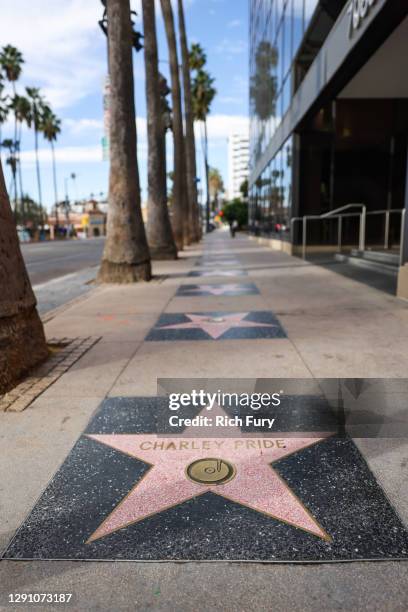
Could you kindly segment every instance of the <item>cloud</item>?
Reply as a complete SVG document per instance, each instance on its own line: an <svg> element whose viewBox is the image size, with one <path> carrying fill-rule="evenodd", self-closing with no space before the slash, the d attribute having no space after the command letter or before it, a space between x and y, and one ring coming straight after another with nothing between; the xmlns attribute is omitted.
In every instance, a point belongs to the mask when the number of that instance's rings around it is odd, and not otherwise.
<svg viewBox="0 0 408 612"><path fill-rule="evenodd" d="M63 120L64 128L68 129L72 135L77 136L87 135L91 133L98 133L102 136L104 132L104 123L102 119L84 118L77 119L67 118ZM146 118L138 116L137 119L137 128L138 138L147 139L147 127Z"/></svg>
<svg viewBox="0 0 408 612"><path fill-rule="evenodd" d="M56 163L98 163L103 161L102 154L102 145L98 145L83 146L59 147L55 149ZM35 150L28 150L21 153L21 159L23 166L29 166L35 164L36 159ZM52 156L50 148L43 147L39 149L39 161L46 164L52 162ZM145 159L147 150L146 142L139 142L138 153L139 159Z"/></svg>
<svg viewBox="0 0 408 612"><path fill-rule="evenodd" d="M45 96L55 109L63 109L72 106L89 95L102 92L104 78L107 71L106 48L106 39L98 25L103 13L103 7L100 0L9 0L3 3L0 22L0 40L2 45L11 44L19 48L23 53L25 60L22 77L22 85L40 86ZM141 23L141 0L131 0L131 7L138 12L137 23ZM187 10L194 0L188 0L184 3ZM158 6L157 15L161 18L158 0L156 0Z"/></svg>
<svg viewBox="0 0 408 612"><path fill-rule="evenodd" d="M97 144L72 146L55 146L56 161L60 163L89 163L102 162L102 145L98 143ZM98 120L83 118L81 119L65 119L64 124L68 125L73 134L77 135L86 135L93 132L93 141L95 137L95 131L102 139L103 131L103 122ZM137 117L137 127L138 147L139 159L145 159L147 151L147 120L143 117ZM39 152L39 158L41 162L48 163L52 163L51 149L47 146L41 145ZM21 153L21 160L24 165L30 165L35 163L35 150L26 150Z"/></svg>
<svg viewBox="0 0 408 612"><path fill-rule="evenodd" d="M55 151L56 161L60 163L87 163L102 162L102 149L101 145L93 145L90 146L57 147ZM29 150L22 152L21 157L22 162L25 166L34 164L36 159L34 150ZM48 163L52 162L51 150L48 148L39 148L39 158L40 162Z"/></svg>
<svg viewBox="0 0 408 612"><path fill-rule="evenodd" d="M242 21L238 19L235 19L229 22L228 21L227 27L230 28L234 28L239 27L242 25Z"/></svg>
<svg viewBox="0 0 408 612"><path fill-rule="evenodd" d="M247 116L243 115L214 114L209 116L207 120L207 125L209 140L212 143L219 143L220 141L224 141L233 133L248 133L249 127L249 120ZM195 129L197 138L201 138L201 126L197 123Z"/></svg>
<svg viewBox="0 0 408 612"><path fill-rule="evenodd" d="M3 44L13 44L21 50L25 58L22 79L23 85L32 84L40 86L44 94L55 108L63 108L71 105L86 96L102 88L103 75L106 71L106 64L101 58L107 43L97 24L102 15L102 5L97 1L69 0L62 1L50 0L14 0L3 5L0 23L0 39Z"/></svg>
<svg viewBox="0 0 408 612"><path fill-rule="evenodd" d="M229 96L221 96L217 98L217 101L223 104L238 105L242 105L243 101L241 96L237 97Z"/></svg>
<svg viewBox="0 0 408 612"><path fill-rule="evenodd" d="M68 129L73 136L81 135L85 133L95 132L103 132L104 127L103 120L95 119L90 119L86 118L78 119L65 118L63 121L63 127Z"/></svg>
<svg viewBox="0 0 408 612"><path fill-rule="evenodd" d="M209 143L211 147L225 146L225 142L232 133L241 133L248 134L249 118L243 115L235 115L215 114L208 117L207 124ZM57 163L67 163L71 164L80 163L102 163L102 145L98 143L93 145L56 147L55 151ZM138 116L137 120L138 140L138 156L140 162L147 159L147 146L146 119ZM21 152L21 160L24 167L34 166L36 158L34 149ZM41 163L49 164L53 161L50 147L42 145L39 150L39 159ZM77 129L96 129L96 125L88 119L75 121ZM198 149L201 145L202 126L197 122L195 126L196 143ZM167 141L169 160L172 158L172 141L170 133Z"/></svg>
<svg viewBox="0 0 408 612"><path fill-rule="evenodd" d="M234 55L241 54L247 52L248 46L246 40L240 40L224 38L215 48L215 51L220 54L227 55Z"/></svg>

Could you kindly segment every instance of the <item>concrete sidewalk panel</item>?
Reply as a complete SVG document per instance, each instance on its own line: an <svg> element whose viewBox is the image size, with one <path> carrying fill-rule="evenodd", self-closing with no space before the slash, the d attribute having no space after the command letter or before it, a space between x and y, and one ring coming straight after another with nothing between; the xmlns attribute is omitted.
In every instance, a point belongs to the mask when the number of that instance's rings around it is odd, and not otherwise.
<svg viewBox="0 0 408 612"><path fill-rule="evenodd" d="M406 584L408 580L408 564L396 562L339 564L294 566L239 563L149 563L47 562L17 562L3 561L0 565L0 583L5 596L11 592L73 592L72 608L77 612L87 612L91 609L124 612L152 610L159 612L196 612L237 612L243 610L269 611L277 606L286 611L297 612L315 612L317 608L330 612L336 612L340 610L405 612L408 606ZM61 604L46 609L61 610Z"/></svg>
<svg viewBox="0 0 408 612"><path fill-rule="evenodd" d="M132 342L114 341L116 342L99 342L87 353L53 385L47 389L43 395L46 399L51 398L81 398L94 397L103 398L108 392L139 347L140 343Z"/></svg>
<svg viewBox="0 0 408 612"><path fill-rule="evenodd" d="M100 403L100 397L62 397L60 393L57 397L39 397L25 412L17 414L5 413L1 414L0 442L2 450L0 461L1 502L2 514L0 526L0 549L3 549L34 504L39 495L72 448L81 430L85 427L89 419Z"/></svg>
<svg viewBox="0 0 408 612"><path fill-rule="evenodd" d="M80 314L72 315L69 311L59 317L52 320L46 324L46 332L48 337L81 337L85 335L100 336L107 340L115 342L137 342L143 340L147 333L154 324L157 319L157 314L115 314L108 311L103 313L92 315L89 314L85 315Z"/></svg>
<svg viewBox="0 0 408 612"><path fill-rule="evenodd" d="M157 378L220 378L251 378L292 377L307 378L311 376L309 371L288 339L276 339L272 341L264 340L227 340L220 342L202 341L198 350L195 342L158 342L144 343L120 376L109 393L110 396L124 396L155 395L157 390Z"/></svg>
<svg viewBox="0 0 408 612"><path fill-rule="evenodd" d="M137 284L134 286L109 286L108 288L98 289L85 301L79 306L74 306L68 310L71 316L82 315L93 315L106 313L117 314L134 314L160 312L164 308L166 304L173 296L175 292L173 288L160 285L155 287L144 284Z"/></svg>

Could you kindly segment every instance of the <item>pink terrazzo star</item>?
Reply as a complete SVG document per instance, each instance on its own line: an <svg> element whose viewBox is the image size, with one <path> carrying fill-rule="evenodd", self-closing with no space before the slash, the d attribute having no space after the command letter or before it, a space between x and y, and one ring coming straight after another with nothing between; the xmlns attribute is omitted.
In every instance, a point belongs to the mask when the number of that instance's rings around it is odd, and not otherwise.
<svg viewBox="0 0 408 612"><path fill-rule="evenodd" d="M222 295L229 292L241 292L246 290L246 287L242 287L242 285L236 284L226 284L222 285L198 285L197 288L189 290L190 293L200 292L204 291L216 296Z"/></svg>
<svg viewBox="0 0 408 612"><path fill-rule="evenodd" d="M160 330L171 329L201 329L214 339L217 339L230 329L235 328L272 327L279 327L275 324L261 323L245 320L249 313L235 313L216 316L192 314L184 314L190 321L181 323L166 325L159 328Z"/></svg>
<svg viewBox="0 0 408 612"><path fill-rule="evenodd" d="M212 438L208 439L180 438L165 438L151 435L88 435L94 440L151 465L150 469L89 538L88 542L92 542L146 518L208 492L218 495L327 540L331 539L269 464L318 442L324 438L262 438L258 439L238 438ZM192 462L208 457L230 462L235 467L235 476L224 484L201 484L194 482L187 477L186 470Z"/></svg>

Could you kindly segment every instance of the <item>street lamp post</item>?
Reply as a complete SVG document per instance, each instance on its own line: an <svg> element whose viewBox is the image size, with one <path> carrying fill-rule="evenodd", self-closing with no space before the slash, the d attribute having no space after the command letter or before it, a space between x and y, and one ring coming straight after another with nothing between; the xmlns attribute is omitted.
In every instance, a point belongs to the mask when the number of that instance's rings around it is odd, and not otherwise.
<svg viewBox="0 0 408 612"><path fill-rule="evenodd" d="M72 172L70 176L71 179L73 183L75 198L75 202L76 204L78 200L77 185L76 181L77 175L76 173Z"/></svg>
<svg viewBox="0 0 408 612"><path fill-rule="evenodd" d="M67 232L69 227L70 222L69 215L69 209L70 205L68 189L68 182L71 177L65 177L64 179L65 193L65 201L64 205L65 209L65 213L67 224Z"/></svg>

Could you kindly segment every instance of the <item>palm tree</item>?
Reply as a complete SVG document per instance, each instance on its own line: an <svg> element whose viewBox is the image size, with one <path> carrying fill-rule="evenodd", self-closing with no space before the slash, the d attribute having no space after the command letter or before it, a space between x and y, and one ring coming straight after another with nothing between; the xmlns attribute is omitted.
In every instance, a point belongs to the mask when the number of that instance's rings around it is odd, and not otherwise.
<svg viewBox="0 0 408 612"><path fill-rule="evenodd" d="M2 76L0 72L0 158L1 160L2 140L2 126L7 120L9 112L8 96L3 96L4 85L2 81Z"/></svg>
<svg viewBox="0 0 408 612"><path fill-rule="evenodd" d="M212 198L213 204L213 211L216 211L218 209L218 205L219 195L224 192L224 185L222 177L218 169L216 168L209 168L209 184L210 198Z"/></svg>
<svg viewBox="0 0 408 612"><path fill-rule="evenodd" d="M24 61L22 54L17 48L11 45L5 45L0 52L0 65L5 75L7 80L11 83L13 91L14 99L16 96L16 82L19 78L21 74ZM14 184L15 210L17 206L17 192L16 175L18 159L17 150L18 152L17 131L17 119L14 115L14 154L9 156L7 163L11 164Z"/></svg>
<svg viewBox="0 0 408 612"><path fill-rule="evenodd" d="M24 61L22 54L17 48L11 45L5 45L0 52L0 65L3 70L7 80L11 83L14 97L16 96L16 82L19 78L21 74ZM15 117L14 132L14 140L17 141L17 121Z"/></svg>
<svg viewBox="0 0 408 612"><path fill-rule="evenodd" d="M196 177L196 157L194 127L194 117L192 108L191 85L191 79L187 38L183 5L183 0L178 0L178 11L179 33L182 61L184 104L186 133L185 137L186 155L187 191L188 199L189 221L189 227L193 241L199 240L200 236L200 230L198 200Z"/></svg>
<svg viewBox="0 0 408 612"><path fill-rule="evenodd" d="M161 0L161 5L166 33L168 47L171 79L171 87L173 112L174 174L173 201L172 208L173 212L172 219L173 230L176 243L179 250L183 249L184 245L188 243L188 235L186 231L186 224L188 227L188 213L184 187L185 183L185 177L184 173L185 163L185 153L181 99L181 94L178 57L173 12L171 4L171 0Z"/></svg>
<svg viewBox="0 0 408 612"><path fill-rule="evenodd" d="M161 159L162 157L163 168L162 172L166 178L165 183L165 188L167 192L167 170L166 147L166 136L167 132L172 130L173 125L172 118L172 111L167 96L172 92L168 86L167 80L159 71L160 109L161 111L161 131L160 138L161 136L160 144L162 152ZM169 194L167 193L167 199L170 202Z"/></svg>
<svg viewBox="0 0 408 612"><path fill-rule="evenodd" d="M257 47L255 57L255 71L250 80L250 100L251 110L259 119L261 128L255 150L256 158L259 158L262 151L262 142L264 138L265 130L269 120L276 115L277 97L277 84L276 69L279 57L278 49L266 40L261 40Z"/></svg>
<svg viewBox="0 0 408 612"><path fill-rule="evenodd" d="M24 122L31 128L32 116L30 101L26 97L15 94L12 99L10 106L14 112L15 124L17 126L16 133L16 152L17 172L19 180L21 212L21 216L23 223L25 217L24 194L22 178L21 160L20 156L22 136L22 126Z"/></svg>
<svg viewBox="0 0 408 612"><path fill-rule="evenodd" d="M39 205L42 206L42 193L40 169L38 146L38 135L41 130L41 118L44 107L44 102L42 97L38 88L30 87L26 87L26 93L31 102L32 125L34 129L35 143L36 169L39 201Z"/></svg>
<svg viewBox="0 0 408 612"><path fill-rule="evenodd" d="M0 395L6 393L21 376L31 368L47 358L48 352L42 324L36 309L36 302L21 253L14 219L12 214L3 176L2 167L0 162L0 259L2 263L0 270Z"/></svg>
<svg viewBox="0 0 408 612"><path fill-rule="evenodd" d="M160 88L154 0L144 0L142 4L143 12L144 38L144 46L146 81L147 123L148 137L148 204L147 237L152 259L177 259L177 249L174 239L169 214L167 200L166 169L165 158L166 152L163 142L165 135Z"/></svg>
<svg viewBox="0 0 408 612"><path fill-rule="evenodd" d="M189 58L190 70L197 71L203 68L206 63L207 59L206 53L199 43L192 43L190 49Z"/></svg>
<svg viewBox="0 0 408 612"><path fill-rule="evenodd" d="M204 129L203 142L202 142L205 167L206 181L206 228L209 232L210 208L209 170L208 155L208 142L207 119L212 102L216 94L216 90L213 86L214 80L203 68L206 62L206 56L200 45L196 44L191 46L190 57L190 67L195 73L192 84L192 93L193 111L194 119L203 123Z"/></svg>
<svg viewBox="0 0 408 612"><path fill-rule="evenodd" d="M54 194L56 217L56 226L59 227L58 208L58 200L57 177L56 169L55 150L54 143L61 131L61 121L47 105L43 112L41 123L41 130L45 139L50 143L52 155L53 178L54 188Z"/></svg>
<svg viewBox="0 0 408 612"><path fill-rule="evenodd" d="M11 171L12 175L12 183L14 191L14 214L17 215L17 165L16 142L12 139L4 139L1 144L3 149L8 149L8 156L6 159L6 164L10 166ZM11 193L11 186L10 184L9 192Z"/></svg>
<svg viewBox="0 0 408 612"><path fill-rule="evenodd" d="M13 90L14 95L15 93L15 83L19 78L21 74L22 69L22 65L24 61L23 57L20 51L15 47L11 45L7 45L3 47L0 53L0 64L3 69L7 79L12 84Z"/></svg>
<svg viewBox="0 0 408 612"><path fill-rule="evenodd" d="M132 52L132 30L129 0L107 0L108 44L109 69L111 90L110 105L110 166L109 189L109 206L106 241L98 277L99 281L125 283L151 279L151 266L150 255L142 217L140 188L137 158L137 143Z"/></svg>

